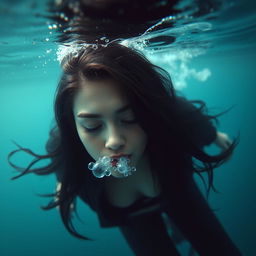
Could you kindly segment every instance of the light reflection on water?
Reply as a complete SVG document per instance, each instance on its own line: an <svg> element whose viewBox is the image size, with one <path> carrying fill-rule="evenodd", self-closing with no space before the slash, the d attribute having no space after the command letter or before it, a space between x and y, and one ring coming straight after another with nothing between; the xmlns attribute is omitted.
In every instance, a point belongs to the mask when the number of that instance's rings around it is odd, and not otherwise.
<svg viewBox="0 0 256 256"><path fill-rule="evenodd" d="M193 13L196 8L193 1L190 1L183 1L182 7L191 6L175 16L167 17L151 26L141 35L129 39L125 39L121 42L128 46L136 48L145 52L149 59L158 65L163 66L169 71L173 78L175 87L179 89L186 87L188 78L192 78L202 82L206 80L211 75L211 71L206 67L200 70L195 70L188 65L192 59L203 54L218 53L239 50L254 47L256 40L256 17L253 11L256 5L250 1L223 1L219 10L215 10L200 16L193 17ZM40 72L46 74L49 70L58 68L58 59L62 58L56 55L59 45L56 41L59 34L58 30L61 25L54 22L48 18L43 18L47 15L46 6L46 2L30 1L14 1L11 6L6 0L1 3L0 8L2 25L0 30L1 35L0 44L1 48L0 65L0 72L3 77L9 72L14 74L13 68L19 65L19 70L23 72L40 70ZM110 40L106 37L103 41L106 43ZM163 23L167 28L161 29Z"/></svg>

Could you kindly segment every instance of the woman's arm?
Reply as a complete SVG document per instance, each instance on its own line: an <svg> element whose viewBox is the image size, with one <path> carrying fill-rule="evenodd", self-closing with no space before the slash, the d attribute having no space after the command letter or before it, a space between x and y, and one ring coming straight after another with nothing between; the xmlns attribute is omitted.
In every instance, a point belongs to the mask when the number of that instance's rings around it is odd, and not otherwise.
<svg viewBox="0 0 256 256"><path fill-rule="evenodd" d="M196 146L203 147L212 143L216 140L217 136L217 132L216 128L213 124L212 120L213 118L205 113L203 108L196 107L192 102L183 97L177 97L176 109L178 121L182 124L183 130L188 139L193 142Z"/></svg>
<svg viewBox="0 0 256 256"><path fill-rule="evenodd" d="M217 146L224 151L228 149L233 142L231 140L227 134L216 130L216 129L208 115L204 113L200 109L195 107L190 101L185 98L181 97L177 97L178 109L181 120L183 119L184 127L185 130L195 144L201 147L212 144L213 143Z"/></svg>

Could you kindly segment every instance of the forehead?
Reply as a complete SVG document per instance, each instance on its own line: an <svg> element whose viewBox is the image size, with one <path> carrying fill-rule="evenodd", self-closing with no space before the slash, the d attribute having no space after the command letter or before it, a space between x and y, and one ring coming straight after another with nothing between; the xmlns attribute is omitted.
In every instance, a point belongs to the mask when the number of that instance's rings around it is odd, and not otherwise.
<svg viewBox="0 0 256 256"><path fill-rule="evenodd" d="M73 108L75 112L82 110L89 112L103 112L108 109L115 108L128 103L128 101L123 92L121 92L120 88L115 82L110 80L105 80L95 81L83 80L81 87L77 93L74 98L74 103Z"/></svg>

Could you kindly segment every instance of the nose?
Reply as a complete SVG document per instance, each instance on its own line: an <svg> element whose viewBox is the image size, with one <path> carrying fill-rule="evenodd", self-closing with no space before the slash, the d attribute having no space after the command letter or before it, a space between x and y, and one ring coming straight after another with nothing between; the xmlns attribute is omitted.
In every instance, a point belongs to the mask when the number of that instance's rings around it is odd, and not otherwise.
<svg viewBox="0 0 256 256"><path fill-rule="evenodd" d="M121 150L124 146L125 144L125 140L124 136L120 130L121 129L119 129L115 127L111 127L113 128L109 128L108 133L106 138L105 147L111 150L117 151Z"/></svg>

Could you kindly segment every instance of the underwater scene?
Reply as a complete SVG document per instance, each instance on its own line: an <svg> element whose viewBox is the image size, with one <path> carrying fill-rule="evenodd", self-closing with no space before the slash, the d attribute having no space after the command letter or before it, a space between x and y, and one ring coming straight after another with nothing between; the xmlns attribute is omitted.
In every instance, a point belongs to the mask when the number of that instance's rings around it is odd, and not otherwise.
<svg viewBox="0 0 256 256"><path fill-rule="evenodd" d="M84 41L90 45L101 42L107 44L114 40L124 45L141 51L153 63L168 71L172 80L174 88L182 95L191 100L203 100L212 115L230 109L218 118L217 130L227 134L231 140L239 136L239 142L231 158L222 165L214 170L214 186L220 193L210 192L208 203L234 243L244 256L256 256L255 240L256 220L256 174L254 166L255 155L256 108L256 2L252 0L229 0L213 1L189 0L173 1L172 9L168 10L153 20L143 21L141 26L132 20L112 31L113 25L99 31L91 24L89 31L72 29L72 15L64 8L57 8L65 5L74 10L79 7L76 1L0 0L0 85L1 126L0 131L0 202L1 206L0 223L0 256L50 256L59 255L92 256L115 255L130 256L135 255L117 227L101 228L97 214L87 205L77 198L77 210L78 216L74 215L73 222L76 229L80 234L90 237L94 241L85 241L72 236L64 226L57 208L46 211L41 208L49 203L50 197L40 195L54 194L56 186L56 178L55 174L43 175L28 174L16 179L11 179L19 174L8 162L8 154L19 146L41 155L46 153L45 145L54 121L54 97L61 74L60 63L66 54L80 50L76 43ZM23 151L13 155L11 160L16 166L26 168L34 158ZM191 250L190 243L184 238L175 245L181 256L200 255ZM193 176L202 192L206 196L206 189L199 175ZM211 154L218 152L216 146L210 145L204 149ZM49 159L37 162L34 167L40 167L49 164ZM166 4L169 1L156 1L158 6ZM141 1L146 11L147 1ZM105 1L94 1L98 3ZM203 177L207 178L204 172Z"/></svg>

